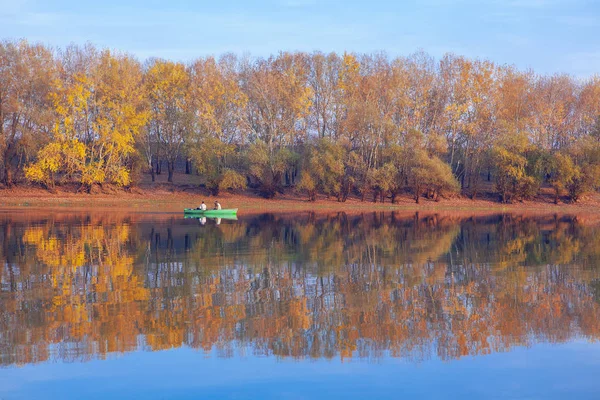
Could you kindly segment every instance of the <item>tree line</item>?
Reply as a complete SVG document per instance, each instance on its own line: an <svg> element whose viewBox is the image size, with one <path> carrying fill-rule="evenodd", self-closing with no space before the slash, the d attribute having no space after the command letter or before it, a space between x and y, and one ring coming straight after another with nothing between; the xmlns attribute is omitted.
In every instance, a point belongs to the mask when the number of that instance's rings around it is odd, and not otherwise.
<svg viewBox="0 0 600 400"><path fill-rule="evenodd" d="M436 199L457 192L474 198L481 192L484 181L492 181L500 201L510 202L533 198L543 186L553 188L556 203L562 195L574 202L600 186L600 78L579 79L565 74L543 75L510 66L448 54L436 60L422 51L406 57L390 58L386 54L282 53L262 59L226 54L218 58L205 57L186 63L153 58L142 62L130 55L85 45L55 49L22 41L1 41L0 54L0 179L9 187L24 179L50 188L66 182L77 182L84 190L101 184L134 185L144 173L154 176L166 164L169 182L173 182L176 161L183 160L199 174L212 194L249 187L269 198L291 186L315 200L319 194L345 201L351 195L375 201L395 201L398 195L411 193L417 203L422 197Z"/></svg>

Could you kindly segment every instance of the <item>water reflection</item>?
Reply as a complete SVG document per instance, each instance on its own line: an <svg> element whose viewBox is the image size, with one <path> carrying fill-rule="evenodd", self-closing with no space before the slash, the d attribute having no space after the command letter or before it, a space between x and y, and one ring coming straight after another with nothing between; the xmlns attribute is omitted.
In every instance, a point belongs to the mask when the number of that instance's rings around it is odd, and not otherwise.
<svg viewBox="0 0 600 400"><path fill-rule="evenodd" d="M158 350L187 346L206 350L217 349L222 356L232 356L236 350L250 349L257 354L304 358L355 357L377 358L385 354L416 360L438 357L445 360L506 350L539 342L564 342L580 337L595 339L600 336L600 243L599 226L573 217L533 217L508 215L464 218L440 215L362 214L309 215L245 217L238 221L204 222L177 216L123 215L113 214L0 216L0 364L5 366L55 360L81 361L139 349Z"/></svg>

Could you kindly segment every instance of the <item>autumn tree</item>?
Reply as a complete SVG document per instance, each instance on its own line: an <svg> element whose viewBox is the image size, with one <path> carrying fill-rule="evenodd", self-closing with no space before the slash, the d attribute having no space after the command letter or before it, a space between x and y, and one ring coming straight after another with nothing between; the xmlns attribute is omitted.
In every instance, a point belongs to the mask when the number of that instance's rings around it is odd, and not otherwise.
<svg viewBox="0 0 600 400"><path fill-rule="evenodd" d="M142 87L142 72L140 64L134 59L126 55L115 55L105 50L101 55L97 69L94 73L94 78L96 82L94 92L96 100L95 108L98 114L94 125L95 137L90 146L88 156L96 165L89 167L83 171L82 182L88 184L107 181L124 187L131 183L131 178L127 160L135 150L134 144L147 121L149 114L146 108L146 100ZM101 178L95 178L95 174L99 174Z"/></svg>
<svg viewBox="0 0 600 400"><path fill-rule="evenodd" d="M457 181L451 170L450 166L443 161L439 157L428 152L424 135L420 131L412 130L406 135L403 151L403 166L405 179L412 191L415 202L419 203L424 191L431 198L438 201L441 195L446 194L455 193L460 189Z"/></svg>
<svg viewBox="0 0 600 400"><path fill-rule="evenodd" d="M492 159L495 166L496 188L500 196L500 201L504 203L509 203L515 200L521 200L529 198L535 194L536 190L536 182L534 177L527 174L527 166L528 160L524 155L511 151L504 147L499 146L493 149Z"/></svg>
<svg viewBox="0 0 600 400"><path fill-rule="evenodd" d="M36 44L30 44L25 41L13 42L3 40L0 44L0 153L2 165L2 179L5 185L12 186L16 175L21 167L33 158L39 146L43 145L52 124L51 106L48 100L51 91L52 83L56 77L55 61L52 53L42 45Z"/></svg>
<svg viewBox="0 0 600 400"><path fill-rule="evenodd" d="M555 194L553 203L558 204L559 198L567 189L567 188L572 186L579 177L581 173L580 169L575 165L572 159L568 154L564 154L559 152L555 152L547 157L545 165L545 172L548 176L548 181L554 190Z"/></svg>
<svg viewBox="0 0 600 400"><path fill-rule="evenodd" d="M252 136L266 144L268 150L271 154L278 148L295 145L306 133L303 119L307 116L311 103L311 91L307 84L307 66L306 58L301 54L282 53L277 57L271 57L266 60L259 60L250 65L245 67L242 73L243 88L248 97L248 103L247 116Z"/></svg>
<svg viewBox="0 0 600 400"><path fill-rule="evenodd" d="M580 139L575 145L571 147L571 157L576 165L574 174L571 181L567 183L566 187L568 191L569 199L573 202L577 202L584 196L600 188L600 147L598 141L593 137L589 136Z"/></svg>
<svg viewBox="0 0 600 400"><path fill-rule="evenodd" d="M277 57L272 57L267 60L260 60L245 66L242 71L242 88L248 97L247 118L251 139L255 142L249 152L250 172L251 178L257 182L263 195L271 198L281 187L283 177L291 182L296 173L294 162L297 158L293 149L305 137L306 129L305 118L309 112L311 91L307 84L307 59L301 54L282 53Z"/></svg>
<svg viewBox="0 0 600 400"><path fill-rule="evenodd" d="M541 76L535 84L535 96L532 101L533 105L533 130L531 138L535 144L546 151L557 150L568 147L570 140L576 137L576 127L578 116L576 108L577 96L577 86L572 77L565 75Z"/></svg>
<svg viewBox="0 0 600 400"><path fill-rule="evenodd" d="M328 197L332 196L339 197L341 195L343 182L345 150L341 145L328 138L321 138L313 144L310 144L304 152L304 163L303 170L300 181L298 185L298 189L306 191L311 201L315 201L317 191L323 193Z"/></svg>
<svg viewBox="0 0 600 400"><path fill-rule="evenodd" d="M329 137L335 139L339 133L339 126L341 117L340 89L339 85L340 71L342 61L336 53L325 54L318 52L309 55L309 71L307 81L308 86L311 90L311 104L308 117L308 128L319 137Z"/></svg>
<svg viewBox="0 0 600 400"><path fill-rule="evenodd" d="M134 141L146 121L143 97L139 90L141 82L141 69L137 61L123 55L114 55L107 51L98 54L92 49L73 49L72 52L80 52L86 63L70 72L70 61L66 59L62 70L67 79L56 80L50 97L52 101L56 121L52 130L53 141L39 152L37 161L26 168L26 174L29 179L53 185L55 173L60 173L67 178L76 178L81 184L89 189L93 185L108 182L123 186L129 185L131 181L127 164L128 157L134 152Z"/></svg>
<svg viewBox="0 0 600 400"><path fill-rule="evenodd" d="M247 96L242 92L238 82L233 60L225 58L219 64L212 58L196 60L190 68L190 81L192 89L192 102L195 112L194 125L186 137L187 152L199 172L205 179L209 190L214 194L218 194L220 189L241 189L246 187L246 180L240 155L240 145L244 140L247 130L247 126L244 113L247 102Z"/></svg>
<svg viewBox="0 0 600 400"><path fill-rule="evenodd" d="M168 181L173 183L173 176L175 168L175 163L183 153L184 143L186 132L192 127L193 115L192 101L190 90L190 77L189 72L183 64L160 60L155 60L149 67L146 72L144 80L150 106L150 115L146 134L150 136L146 139L150 147L152 141L156 141L160 148L161 154L167 162L168 174ZM151 165L154 156L151 151L147 156L147 162Z"/></svg>
<svg viewBox="0 0 600 400"><path fill-rule="evenodd" d="M267 143L261 141L257 141L248 146L245 155L245 162L247 166L248 175L251 182L257 186L260 194L266 198L273 198L278 193L283 191L282 183L284 175L288 171L290 166L298 163L299 159L299 154L286 147L276 149L271 152Z"/></svg>

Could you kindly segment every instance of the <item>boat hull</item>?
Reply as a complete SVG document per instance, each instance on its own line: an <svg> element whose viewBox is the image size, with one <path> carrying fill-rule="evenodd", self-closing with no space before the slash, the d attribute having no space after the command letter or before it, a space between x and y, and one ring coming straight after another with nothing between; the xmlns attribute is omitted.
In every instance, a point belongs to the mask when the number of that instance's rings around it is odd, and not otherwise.
<svg viewBox="0 0 600 400"><path fill-rule="evenodd" d="M184 215L189 216L209 217L232 216L237 214L237 207L236 209L232 209L210 210L184 209Z"/></svg>

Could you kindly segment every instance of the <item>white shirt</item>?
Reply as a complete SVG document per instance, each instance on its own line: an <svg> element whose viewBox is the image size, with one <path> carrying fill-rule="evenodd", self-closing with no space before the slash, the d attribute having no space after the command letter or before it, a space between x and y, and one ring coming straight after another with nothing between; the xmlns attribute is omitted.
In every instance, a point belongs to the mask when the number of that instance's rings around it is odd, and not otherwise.
<svg viewBox="0 0 600 400"><path fill-rule="evenodd" d="M207 208L206 204L202 203L200 208L202 209L200 210L207 210Z"/></svg>

